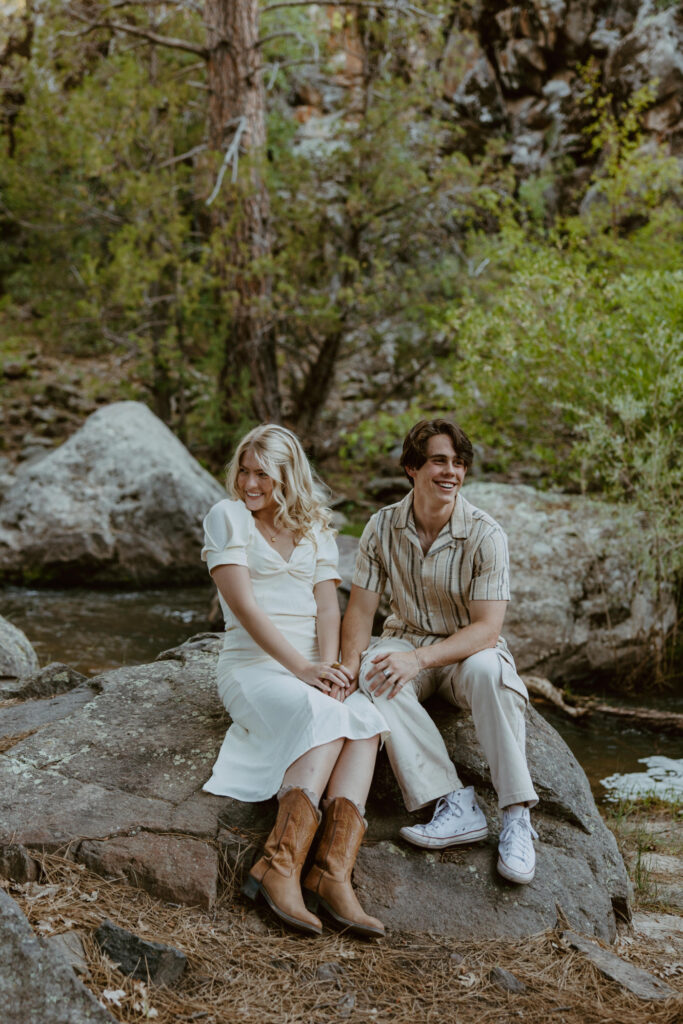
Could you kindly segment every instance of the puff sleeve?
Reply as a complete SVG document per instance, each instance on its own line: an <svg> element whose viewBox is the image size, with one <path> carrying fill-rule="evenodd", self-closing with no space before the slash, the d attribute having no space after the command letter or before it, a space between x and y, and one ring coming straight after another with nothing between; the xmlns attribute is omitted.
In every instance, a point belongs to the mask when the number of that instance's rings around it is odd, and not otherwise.
<svg viewBox="0 0 683 1024"><path fill-rule="evenodd" d="M251 515L241 502L226 499L214 505L203 521L204 535L204 544L200 557L205 561L210 573L216 566L228 564L248 565L246 548L249 539Z"/></svg>
<svg viewBox="0 0 683 1024"><path fill-rule="evenodd" d="M313 583L314 585L327 580L334 580L337 585L341 582L338 569L339 555L335 539L330 530L320 530L316 538L316 560Z"/></svg>

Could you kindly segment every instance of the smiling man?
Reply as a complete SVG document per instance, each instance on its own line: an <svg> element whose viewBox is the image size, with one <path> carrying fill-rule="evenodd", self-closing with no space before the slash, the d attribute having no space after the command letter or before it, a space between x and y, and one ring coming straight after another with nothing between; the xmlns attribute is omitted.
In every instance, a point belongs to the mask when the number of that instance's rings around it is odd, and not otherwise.
<svg viewBox="0 0 683 1024"><path fill-rule="evenodd" d="M528 809L538 803L525 757L525 708L528 695L501 632L509 595L509 572L506 536L494 519L470 503L459 493L473 456L471 441L457 424L439 419L416 423L404 441L400 464L412 483L411 493L398 503L382 509L369 520L361 539L349 605L343 622L342 661L357 678L359 687L377 703L391 729L386 748L408 810L414 812L437 800L431 822L401 828L401 836L418 846L434 850L487 838L487 823L471 787L463 787L439 731L421 702L434 693L471 712L477 736L487 758L504 819L498 847L498 872L508 880L524 884L533 880L535 869L534 833ZM380 639L371 641L372 621L386 584L390 588L391 608Z"/></svg>

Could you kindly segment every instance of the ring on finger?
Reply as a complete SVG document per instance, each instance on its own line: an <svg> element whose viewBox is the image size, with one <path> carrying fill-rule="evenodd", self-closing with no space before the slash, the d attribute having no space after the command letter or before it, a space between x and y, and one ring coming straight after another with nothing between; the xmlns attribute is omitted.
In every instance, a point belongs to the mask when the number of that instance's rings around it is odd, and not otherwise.
<svg viewBox="0 0 683 1024"><path fill-rule="evenodd" d="M390 670L385 668L383 671L384 676L387 678L388 678L392 675L391 674Z"/></svg>

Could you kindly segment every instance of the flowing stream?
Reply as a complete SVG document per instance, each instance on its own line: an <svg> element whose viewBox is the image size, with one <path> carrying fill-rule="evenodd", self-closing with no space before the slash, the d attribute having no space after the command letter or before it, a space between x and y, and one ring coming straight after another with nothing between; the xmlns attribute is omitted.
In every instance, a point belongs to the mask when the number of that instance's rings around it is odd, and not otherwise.
<svg viewBox="0 0 683 1024"><path fill-rule="evenodd" d="M53 661L68 663L88 676L116 667L152 662L161 651L179 645L194 634L210 630L208 615L213 589L210 584L201 587L139 591L95 591L83 589L53 590L8 587L0 590L0 614L23 630L33 645L42 666ZM683 798L683 743L679 736L637 728L605 715L593 715L578 723L542 703L537 707L562 736L583 767L599 802L653 791L668 800ZM683 701L679 697L647 702L652 706L683 711Z"/></svg>

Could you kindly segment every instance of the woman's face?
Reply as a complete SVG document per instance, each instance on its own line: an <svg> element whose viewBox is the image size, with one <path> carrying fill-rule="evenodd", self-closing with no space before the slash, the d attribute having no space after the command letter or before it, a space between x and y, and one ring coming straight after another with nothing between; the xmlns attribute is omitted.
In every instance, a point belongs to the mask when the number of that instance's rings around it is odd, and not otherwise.
<svg viewBox="0 0 683 1024"><path fill-rule="evenodd" d="M237 476L237 486L240 496L251 513L257 515L261 512L275 512L277 508L273 493L273 480L261 467L253 451L248 450L242 455Z"/></svg>

